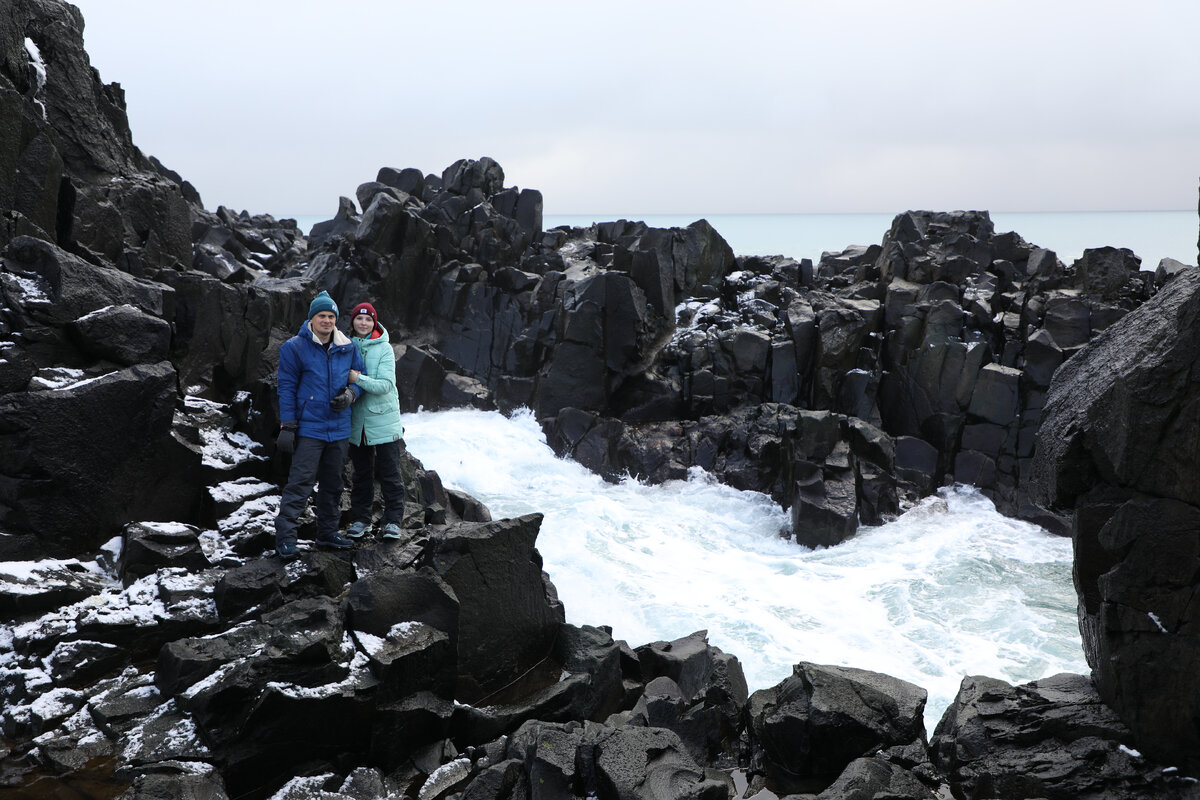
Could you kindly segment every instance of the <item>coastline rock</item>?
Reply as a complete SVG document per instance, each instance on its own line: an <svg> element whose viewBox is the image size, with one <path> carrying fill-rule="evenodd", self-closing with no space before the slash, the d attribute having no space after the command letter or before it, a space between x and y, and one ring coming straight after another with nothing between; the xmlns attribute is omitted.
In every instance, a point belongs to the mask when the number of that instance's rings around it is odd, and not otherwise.
<svg viewBox="0 0 1200 800"><path fill-rule="evenodd" d="M730 797L725 769L752 767L754 785L803 785L827 797L882 792L918 798L946 787L964 796L1188 796L1191 787L1132 750L1196 771L1194 690L1191 597L1197 555L1194 469L1167 444L1194 441L1194 269L1149 277L1131 252L1099 247L1067 269L1053 252L995 230L988 213L912 211L897 216L881 242L823 255L819 264L780 257L738 258L706 220L666 230L627 220L543 231L541 192L509 186L493 158L461 159L436 176L384 167L306 240L290 220L203 208L193 186L133 145L119 84L103 85L86 59L79 10L56 0L14 0L0 28L0 152L0 449L0 553L6 558L66 557L32 597L17 583L0 597L14 616L0 638L5 764L64 785L97 779L107 793L326 796L322 793L486 797L566 792L607 797ZM535 407L556 448L613 479L626 471L665 481L699 465L733 486L767 492L794 511L797 542L830 546L948 481L971 479L1004 510L1042 519L1073 511L1082 626L1099 693L1125 719L1131 741L1077 677L1012 688L976 679L935 734L936 761L925 755L921 690L869 672L801 664L792 679L748 698L738 662L697 635L631 648L604 629L569 625L535 548L538 517L493 521L479 502L451 492L406 454L408 540L329 555L310 548L288 565L263 558L272 541L273 493L236 482L277 483L287 461L267 458L275 430L274 357L320 287L344 305L371 296L396 339L408 406ZM127 545L117 565L112 540L123 531ZM77 564L98 552L104 574Z"/></svg>
<svg viewBox="0 0 1200 800"><path fill-rule="evenodd" d="M749 697L745 678L738 658L708 644L706 631L698 631L689 636L668 642L654 642L636 648L643 690L632 710L618 717L622 723L669 729L678 735L682 743L698 764L736 764L741 726L740 714Z"/></svg>
<svg viewBox="0 0 1200 800"><path fill-rule="evenodd" d="M454 695L468 704L492 695L514 678L536 666L550 649L565 614L542 568L541 558L534 546L543 515L531 514L516 519L482 523L459 523L448 527L433 538L428 558L433 571L452 589L459 602L457 641L458 682Z"/></svg>
<svg viewBox="0 0 1200 800"><path fill-rule="evenodd" d="M0 612L10 619L18 619L67 605L99 593L108 583L108 579L93 565L87 565L76 559L54 561L13 561L0 571Z"/></svg>
<svg viewBox="0 0 1200 800"><path fill-rule="evenodd" d="M1200 796L1194 782L1143 758L1129 743L1130 731L1100 699L1085 676L1062 674L1014 687L997 679L965 677L954 704L946 711L930 742L936 764L948 775L955 798L977 797L1117 800L1136 797L1189 798Z"/></svg>
<svg viewBox="0 0 1200 800"><path fill-rule="evenodd" d="M156 573L158 569L176 568L188 572L199 572L211 566L200 545L199 531L192 526L138 522L125 526L120 560L118 566L123 583L127 586L140 578Z"/></svg>
<svg viewBox="0 0 1200 800"><path fill-rule="evenodd" d="M68 324L68 328L84 352L98 359L108 360L124 366L142 363L154 363L168 359L171 339L171 327L165 320L144 313L130 304L109 306L81 317Z"/></svg>
<svg viewBox="0 0 1200 800"><path fill-rule="evenodd" d="M176 397L176 374L169 361L151 365L137 365L55 390L12 393L0 397L0 447L7 455L0 469L5 478L0 494L3 510L0 521L7 530L35 535L42 554L67 556L79 552L93 552L131 519L188 519L199 490L190 474L198 465L175 448L167 447Z"/></svg>
<svg viewBox="0 0 1200 800"><path fill-rule="evenodd" d="M904 747L915 742L925 745L923 713L927 695L926 690L889 676L848 667L824 666L802 662L793 668L793 675L777 685L751 694L745 713L752 751L751 773L764 776L766 787L777 793L823 791L854 761L891 747Z"/></svg>
<svg viewBox="0 0 1200 800"><path fill-rule="evenodd" d="M732 784L715 778L693 762L676 736L665 729L628 727L612 729L595 723L554 725L527 723L512 736L506 754L521 763L531 785L539 787L535 796L555 797L586 796L657 799L692 798L699 800L724 800L732 795Z"/></svg>
<svg viewBox="0 0 1200 800"><path fill-rule="evenodd" d="M935 800L937 795L909 771L882 758L857 758L843 772L833 784L816 796L818 800L876 800L883 797L892 800Z"/></svg>
<svg viewBox="0 0 1200 800"><path fill-rule="evenodd" d="M1187 462L1186 449L1170 445L1174 442L1187 441L1200 426L1200 408L1195 399L1199 391L1190 376L1200 358L1200 335L1196 321L1200 315L1200 272L1188 271L1171 280L1156 297L1099 337L1086 353L1067 361L1056 373L1043 412L1033 473L1042 501L1054 507L1071 508L1076 499L1098 483L1126 487L1148 494L1192 502L1200 495L1200 478Z"/></svg>

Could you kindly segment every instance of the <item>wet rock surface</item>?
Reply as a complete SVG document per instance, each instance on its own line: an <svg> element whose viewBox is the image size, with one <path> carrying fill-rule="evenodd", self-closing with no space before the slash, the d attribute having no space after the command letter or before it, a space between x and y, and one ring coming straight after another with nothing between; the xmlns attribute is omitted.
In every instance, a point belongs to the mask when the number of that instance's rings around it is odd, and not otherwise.
<svg viewBox="0 0 1200 800"><path fill-rule="evenodd" d="M1045 502L1074 511L1075 577L1084 650L1101 695L1133 731L1145 752L1195 770L1198 736L1193 721L1198 718L1196 660L1200 652L1194 599L1200 575L1200 493L1190 455L1196 436L1200 359L1196 329L1200 286L1195 269L1179 273L1150 301L1120 322L1059 369L1045 408L1045 419L1038 436L1036 467Z"/></svg>
<svg viewBox="0 0 1200 800"><path fill-rule="evenodd" d="M957 698L936 729L930 744L935 764L947 773L954 797L1137 798L1196 797L1195 781L1180 778L1176 768L1153 763L1129 745L1130 732L1111 709L1104 704L1086 676L1063 674L1015 687L995 679L973 677L964 679Z"/></svg>

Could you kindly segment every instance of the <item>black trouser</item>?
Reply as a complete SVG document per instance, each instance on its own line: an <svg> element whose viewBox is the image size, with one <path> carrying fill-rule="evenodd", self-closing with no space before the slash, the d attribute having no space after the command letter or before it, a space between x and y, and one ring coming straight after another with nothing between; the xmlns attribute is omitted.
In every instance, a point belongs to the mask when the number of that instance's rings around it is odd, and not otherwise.
<svg viewBox="0 0 1200 800"><path fill-rule="evenodd" d="M284 542L296 543L299 518L313 491L314 482L318 485L316 504L317 540L328 539L337 533L340 520L339 503L344 486L342 474L349 443L348 439L330 442L304 437L297 437L287 483L282 493L279 512L275 521L277 546Z"/></svg>
<svg viewBox="0 0 1200 800"><path fill-rule="evenodd" d="M351 445L349 449L353 472L351 492L351 512L353 521L370 522L374 495L374 479L378 478L384 503L384 523L394 523L403 527L405 492L400 466L402 444L400 439L376 445Z"/></svg>

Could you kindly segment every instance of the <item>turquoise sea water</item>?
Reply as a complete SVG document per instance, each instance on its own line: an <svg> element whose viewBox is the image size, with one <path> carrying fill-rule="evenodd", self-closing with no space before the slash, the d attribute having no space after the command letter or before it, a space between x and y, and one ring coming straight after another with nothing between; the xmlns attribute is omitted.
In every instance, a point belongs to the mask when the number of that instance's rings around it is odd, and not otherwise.
<svg viewBox="0 0 1200 800"><path fill-rule="evenodd" d="M1015 231L1032 244L1051 249L1068 265L1081 256L1084 249L1105 246L1126 247L1142 258L1142 269L1154 270L1162 258L1169 257L1190 265L1197 262L1198 215L1195 210L1179 211L1093 212L991 212L996 232ZM624 218L643 221L654 227L685 226L703 217L709 221L739 255L780 255L818 260L823 251L839 251L849 246L880 244L895 215L888 213L851 213L847 214L745 214L673 215L599 214L577 215L545 214L544 227L548 229L559 225L582 226ZM303 230L328 217L304 215L295 217Z"/></svg>

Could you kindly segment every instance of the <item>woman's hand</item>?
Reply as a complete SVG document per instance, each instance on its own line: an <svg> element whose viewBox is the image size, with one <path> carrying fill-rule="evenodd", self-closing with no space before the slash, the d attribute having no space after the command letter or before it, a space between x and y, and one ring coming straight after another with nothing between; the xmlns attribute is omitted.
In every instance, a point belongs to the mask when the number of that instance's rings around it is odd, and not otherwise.
<svg viewBox="0 0 1200 800"><path fill-rule="evenodd" d="M357 380L361 372L357 370L351 369L349 373L349 383L357 383Z"/></svg>

